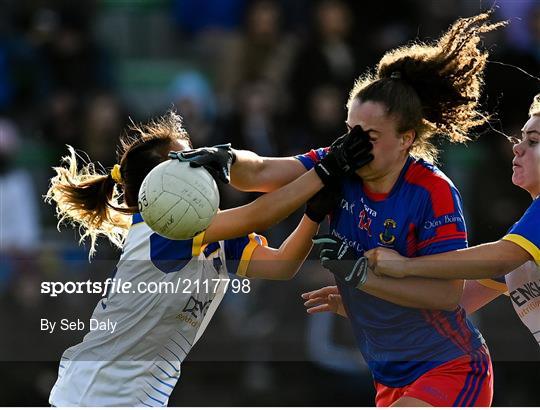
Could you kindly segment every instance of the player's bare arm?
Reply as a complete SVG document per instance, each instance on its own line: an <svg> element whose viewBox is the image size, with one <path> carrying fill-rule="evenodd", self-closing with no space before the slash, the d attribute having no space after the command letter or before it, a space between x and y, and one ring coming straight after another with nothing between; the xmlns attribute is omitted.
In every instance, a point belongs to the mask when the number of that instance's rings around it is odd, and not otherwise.
<svg viewBox="0 0 540 410"><path fill-rule="evenodd" d="M312 247L310 239L318 230L319 224L304 216L299 224L293 232L283 243L278 249L270 247L257 247L248 266L246 277L255 278L275 280L288 280L293 278L307 257Z"/></svg>
<svg viewBox="0 0 540 410"><path fill-rule="evenodd" d="M307 171L294 157L284 157L278 158L262 157L251 151L233 149L230 144L221 144L216 146L172 152L168 155L172 158L190 162L193 167L203 166L216 178L225 183L231 183L237 190L256 192L269 192L277 189L291 182Z"/></svg>
<svg viewBox="0 0 540 410"><path fill-rule="evenodd" d="M475 280L466 280L460 304L465 310L468 315L472 314L504 293L502 290L490 288L482 284Z"/></svg>
<svg viewBox="0 0 540 410"><path fill-rule="evenodd" d="M274 191L280 187L289 183L307 171L299 161L292 157L273 158L269 157L262 157L250 151L240 150L234 150L237 159L231 169L231 184L237 189L243 191L268 192Z"/></svg>
<svg viewBox="0 0 540 410"><path fill-rule="evenodd" d="M273 279L284 280L291 279L297 272L305 260L312 248L312 243L311 238L317 233L319 225L333 209L336 205L339 197L339 190L335 187L326 187L321 190L308 201L306 205L305 214L297 228L293 232L283 243L278 249L267 247L259 247L255 250L248 266L247 276L268 279Z"/></svg>
<svg viewBox="0 0 540 410"><path fill-rule="evenodd" d="M463 280L449 280L418 278L408 278L400 279L379 277L369 272L365 283L361 290L367 293L401 306L419 309L427 309L453 311L457 308L461 299L463 290Z"/></svg>
<svg viewBox="0 0 540 410"><path fill-rule="evenodd" d="M218 212L205 232L204 243L211 243L218 240L231 239L252 231L264 231L289 215L323 187L323 184L315 172L310 171L291 183L278 190L262 196L246 205Z"/></svg>
<svg viewBox="0 0 540 410"><path fill-rule="evenodd" d="M377 248L364 253L369 260L372 267L377 275L383 275L397 277L416 276L429 278L452 279L472 279L495 278L512 271L526 262L532 259L532 255L515 243L505 240L493 242L451 252L414 258L407 258L400 255L395 251L384 248Z"/></svg>
<svg viewBox="0 0 540 410"><path fill-rule="evenodd" d="M463 290L463 281L454 281L418 278L410 278L399 280L392 278L378 277L371 272L368 272L366 281L359 290L401 306L420 309L444 310L453 311L460 303ZM305 306L309 308L307 313L316 313L324 311L332 311L346 317L345 311L341 303L341 298L328 301L328 294L339 294L337 287L332 287L336 292L322 291L329 287L309 292L302 295L306 301ZM317 309L313 308L317 306L324 306Z"/></svg>

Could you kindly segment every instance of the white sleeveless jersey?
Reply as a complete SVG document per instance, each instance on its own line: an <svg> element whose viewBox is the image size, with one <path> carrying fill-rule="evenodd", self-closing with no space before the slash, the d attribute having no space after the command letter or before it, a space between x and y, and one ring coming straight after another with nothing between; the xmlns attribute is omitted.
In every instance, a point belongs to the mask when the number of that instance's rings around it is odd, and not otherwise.
<svg viewBox="0 0 540 410"><path fill-rule="evenodd" d="M529 261L506 275L497 278L480 280L478 282L485 286L505 293L511 299L514 309L521 320L530 331L535 338L536 342L540 345L540 268L535 262Z"/></svg>
<svg viewBox="0 0 540 410"><path fill-rule="evenodd" d="M535 338L536 342L540 345L540 269L536 263L530 261L505 276L506 283L508 287L508 292L515 310L522 321L529 329Z"/></svg>
<svg viewBox="0 0 540 410"><path fill-rule="evenodd" d="M66 350L60 361L58 378L51 392L49 402L55 406L165 406L174 387L180 377L180 365L202 334L224 296L228 278L227 265L231 271L240 275L244 274L254 249L258 246L267 245L264 237L252 234L247 237L201 246L202 234L192 240L180 241L168 240L152 232L139 215L135 215L114 278L118 281L131 283L131 290L127 293L112 292L97 304L91 319L101 323L115 324L114 332L98 329L90 331L80 343ZM168 289L153 293L141 291L150 283L157 285L167 283Z"/></svg>

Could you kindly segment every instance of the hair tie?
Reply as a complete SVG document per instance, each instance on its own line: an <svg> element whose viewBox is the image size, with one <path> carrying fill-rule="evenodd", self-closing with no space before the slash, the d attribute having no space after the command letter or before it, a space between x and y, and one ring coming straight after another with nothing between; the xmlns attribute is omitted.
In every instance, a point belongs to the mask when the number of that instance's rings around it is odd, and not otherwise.
<svg viewBox="0 0 540 410"><path fill-rule="evenodd" d="M119 164L115 164L112 169L110 173L110 174L112 178L115 183L120 184L122 183L122 178L121 174L120 165Z"/></svg>
<svg viewBox="0 0 540 410"><path fill-rule="evenodd" d="M402 77L401 72L399 71L395 71L391 73L390 78L393 79L401 79Z"/></svg>

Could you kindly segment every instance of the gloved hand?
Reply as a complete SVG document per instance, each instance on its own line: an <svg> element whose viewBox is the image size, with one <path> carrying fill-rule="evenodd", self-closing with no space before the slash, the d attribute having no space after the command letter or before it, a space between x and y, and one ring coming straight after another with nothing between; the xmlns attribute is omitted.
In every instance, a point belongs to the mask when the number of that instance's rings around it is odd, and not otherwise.
<svg viewBox="0 0 540 410"><path fill-rule="evenodd" d="M336 207L341 196L341 189L337 186L324 186L321 190L308 200L306 204L305 215L309 217L313 221L320 224L328 214Z"/></svg>
<svg viewBox="0 0 540 410"><path fill-rule="evenodd" d="M195 149L180 151L171 151L169 154L169 158L178 160L182 162L189 162L191 167L203 167L216 179L218 179L224 183L230 183L230 169L236 158L233 149L231 148L231 144L221 144L211 147L204 147Z"/></svg>
<svg viewBox="0 0 540 410"><path fill-rule="evenodd" d="M317 235L313 237L313 243L320 246L319 256L322 266L331 271L336 276L342 280L351 287L359 289L364 285L367 279L368 269L368 259L364 256L359 254L352 248L343 241L333 235L328 234L326 235Z"/></svg>
<svg viewBox="0 0 540 410"><path fill-rule="evenodd" d="M362 167L374 159L373 154L371 152L373 146L370 140L369 134L364 131L358 124L346 134L334 141L327 154L314 168L320 178L325 185L332 185L341 177L354 174L356 170Z"/></svg>

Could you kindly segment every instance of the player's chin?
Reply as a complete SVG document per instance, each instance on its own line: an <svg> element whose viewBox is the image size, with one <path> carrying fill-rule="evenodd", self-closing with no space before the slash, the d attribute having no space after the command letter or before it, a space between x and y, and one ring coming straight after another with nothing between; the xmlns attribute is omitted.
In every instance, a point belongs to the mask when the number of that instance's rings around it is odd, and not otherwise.
<svg viewBox="0 0 540 410"><path fill-rule="evenodd" d="M369 178L370 175L374 174L374 171L370 164L368 164L356 170L356 175L364 179Z"/></svg>

